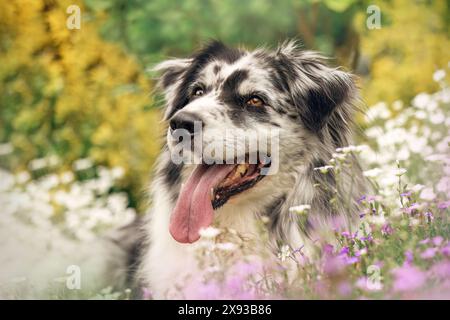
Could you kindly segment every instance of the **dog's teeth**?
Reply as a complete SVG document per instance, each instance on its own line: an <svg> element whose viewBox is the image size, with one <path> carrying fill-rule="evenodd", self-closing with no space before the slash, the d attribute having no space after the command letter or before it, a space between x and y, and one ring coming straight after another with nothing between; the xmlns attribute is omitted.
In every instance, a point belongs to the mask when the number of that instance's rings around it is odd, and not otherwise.
<svg viewBox="0 0 450 320"><path fill-rule="evenodd" d="M248 168L247 164L241 164L237 166L235 176L234 174L234 178L237 178L238 176L239 173L240 177L243 177L246 173Z"/></svg>
<svg viewBox="0 0 450 320"><path fill-rule="evenodd" d="M211 188L210 193L210 200L213 201L214 199L214 190L215 189Z"/></svg>

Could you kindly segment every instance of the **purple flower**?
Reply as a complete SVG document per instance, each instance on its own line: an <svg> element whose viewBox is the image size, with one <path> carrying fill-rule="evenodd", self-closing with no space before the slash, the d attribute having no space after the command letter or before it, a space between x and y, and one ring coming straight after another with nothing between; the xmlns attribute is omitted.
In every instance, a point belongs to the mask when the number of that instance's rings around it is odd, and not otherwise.
<svg viewBox="0 0 450 320"><path fill-rule="evenodd" d="M368 235L364 237L361 237L360 240L363 241L369 241L369 242L373 240L373 238L371 234Z"/></svg>
<svg viewBox="0 0 450 320"><path fill-rule="evenodd" d="M359 204L363 202L366 198L366 195L364 195L360 197L357 201Z"/></svg>
<svg viewBox="0 0 450 320"><path fill-rule="evenodd" d="M150 300L154 297L153 296L151 292L150 289L149 289L145 287L143 288L142 289L142 296L144 300Z"/></svg>
<svg viewBox="0 0 450 320"><path fill-rule="evenodd" d="M347 296L351 295L352 291L352 288L349 282L347 281L343 281L338 284L338 290L339 294L343 296Z"/></svg>
<svg viewBox="0 0 450 320"><path fill-rule="evenodd" d="M386 223L382 226L381 231L382 235L390 235L392 234L394 230L393 229L390 225L389 223Z"/></svg>
<svg viewBox="0 0 450 320"><path fill-rule="evenodd" d="M380 200L380 197L375 195L369 195L366 197L366 201L368 202L372 202Z"/></svg>
<svg viewBox="0 0 450 320"><path fill-rule="evenodd" d="M343 247L340 251L339 254L340 255L348 255L350 251L348 246Z"/></svg>
<svg viewBox="0 0 450 320"><path fill-rule="evenodd" d="M429 243L431 241L429 240L431 239L427 238L422 240L418 243L424 245Z"/></svg>
<svg viewBox="0 0 450 320"><path fill-rule="evenodd" d="M445 256L450 257L450 244L447 244L446 246L441 249L441 253Z"/></svg>
<svg viewBox="0 0 450 320"><path fill-rule="evenodd" d="M420 209L421 206L418 203L414 203L410 205L410 206L403 209L405 213L411 214L415 212L416 210Z"/></svg>
<svg viewBox="0 0 450 320"><path fill-rule="evenodd" d="M334 256L326 256L325 259L323 267L324 274L325 273L329 275L335 275L340 273L344 270L345 266L344 262L341 258Z"/></svg>
<svg viewBox="0 0 450 320"><path fill-rule="evenodd" d="M448 201L446 201L438 203L437 207L442 210L447 209L449 206L450 208L450 200Z"/></svg>
<svg viewBox="0 0 450 320"><path fill-rule="evenodd" d="M402 197L409 197L413 194L412 193L411 191L406 191L408 192L404 192L400 194Z"/></svg>
<svg viewBox="0 0 450 320"><path fill-rule="evenodd" d="M429 211L428 211L424 213L424 216L428 218L430 222L431 221L435 219L434 218L433 214Z"/></svg>
<svg viewBox="0 0 450 320"><path fill-rule="evenodd" d="M424 259L432 259L435 255L437 251L437 249L435 248L428 248L420 254L421 258Z"/></svg>
<svg viewBox="0 0 450 320"><path fill-rule="evenodd" d="M443 240L443 237L439 236L437 236L433 238L432 241L435 246L440 246L443 242L444 238Z"/></svg>
<svg viewBox="0 0 450 320"><path fill-rule="evenodd" d="M327 255L332 255L332 254L334 250L334 249L333 245L329 244L325 244L323 247L323 252Z"/></svg>
<svg viewBox="0 0 450 320"><path fill-rule="evenodd" d="M367 201L365 202L369 202L380 201L381 199L381 197L376 195L365 195L361 197L358 201L358 203L361 203Z"/></svg>
<svg viewBox="0 0 450 320"><path fill-rule="evenodd" d="M394 276L394 282L393 287L394 291L409 291L418 289L423 286L426 280L426 274L416 267L409 264L404 264L402 267L394 269L392 273Z"/></svg>
<svg viewBox="0 0 450 320"><path fill-rule="evenodd" d="M351 236L351 235L348 231L344 231L340 234L346 238L350 238Z"/></svg>
<svg viewBox="0 0 450 320"><path fill-rule="evenodd" d="M411 250L407 250L406 252L405 250L405 264L411 264L413 262L414 258L413 252Z"/></svg>
<svg viewBox="0 0 450 320"><path fill-rule="evenodd" d="M344 257L344 260L347 265L354 264L358 262L359 262L359 257L353 256L355 257L350 257L346 256L348 257Z"/></svg>
<svg viewBox="0 0 450 320"><path fill-rule="evenodd" d="M367 286L368 278L365 276L359 278L358 279L355 284L356 287L363 290L367 290Z"/></svg>
<svg viewBox="0 0 450 320"><path fill-rule="evenodd" d="M430 271L434 276L439 278L446 279L449 277L450 273L450 262L448 261L442 261L432 266Z"/></svg>

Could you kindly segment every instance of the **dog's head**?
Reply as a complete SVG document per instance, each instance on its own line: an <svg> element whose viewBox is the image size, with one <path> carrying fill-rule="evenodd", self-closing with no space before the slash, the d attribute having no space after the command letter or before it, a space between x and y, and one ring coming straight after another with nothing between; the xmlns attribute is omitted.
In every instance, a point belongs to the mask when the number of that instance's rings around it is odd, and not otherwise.
<svg viewBox="0 0 450 320"><path fill-rule="evenodd" d="M181 157L172 157L172 161L193 161L195 168L182 188L172 216L170 232L178 242L192 242L198 239L200 228L211 225L213 217L213 210L225 204L230 197L238 197L241 192L254 187L265 175L276 174L278 170L286 171L291 166L300 164L307 165L328 147L333 149L345 145L352 111L350 106L355 94L354 82L348 73L326 66L319 54L299 49L294 42L289 42L272 51L260 49L252 52L229 48L218 42L212 42L190 58L169 60L159 64L156 68L161 74L159 85L164 91L167 104L164 117L168 121L167 142L172 155L181 155Z"/></svg>

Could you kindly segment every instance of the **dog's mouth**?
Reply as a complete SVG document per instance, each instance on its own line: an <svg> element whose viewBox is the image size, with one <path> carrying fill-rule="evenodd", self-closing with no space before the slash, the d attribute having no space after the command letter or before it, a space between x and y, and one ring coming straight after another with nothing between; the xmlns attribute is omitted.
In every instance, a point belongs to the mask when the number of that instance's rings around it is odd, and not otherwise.
<svg viewBox="0 0 450 320"><path fill-rule="evenodd" d="M242 164L216 164L212 165L200 164L193 171L181 189L176 205L172 213L169 230L174 239L181 243L192 243L196 241L200 238L200 230L211 225L213 221L214 210L222 206L231 198L253 187L265 176L262 172L263 168L270 167L270 162L267 163L259 160L257 164L244 163Z"/></svg>

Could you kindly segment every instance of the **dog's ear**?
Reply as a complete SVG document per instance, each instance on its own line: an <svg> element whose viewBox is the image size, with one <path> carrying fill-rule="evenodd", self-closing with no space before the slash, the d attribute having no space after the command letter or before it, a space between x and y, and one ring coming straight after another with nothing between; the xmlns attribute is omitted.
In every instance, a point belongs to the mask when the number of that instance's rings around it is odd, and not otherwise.
<svg viewBox="0 0 450 320"><path fill-rule="evenodd" d="M349 110L356 95L356 89L352 75L338 69L327 66L324 58L315 52L302 50L295 42L289 42L284 44L278 49L277 54L279 59L286 59L285 63L290 66L288 69L288 78L291 84L290 89L290 93L294 104L298 107L301 118L307 128L314 132L318 132L323 128L330 118L333 113L339 113L343 112L346 117L350 110Z"/></svg>
<svg viewBox="0 0 450 320"><path fill-rule="evenodd" d="M171 59L162 62L158 64L151 69L152 72L156 72L159 76L157 80L157 88L163 91L167 105L170 106L175 95L175 91L182 81L182 77L186 70L190 67L192 63L192 59ZM166 119L170 108L167 108L165 114Z"/></svg>

